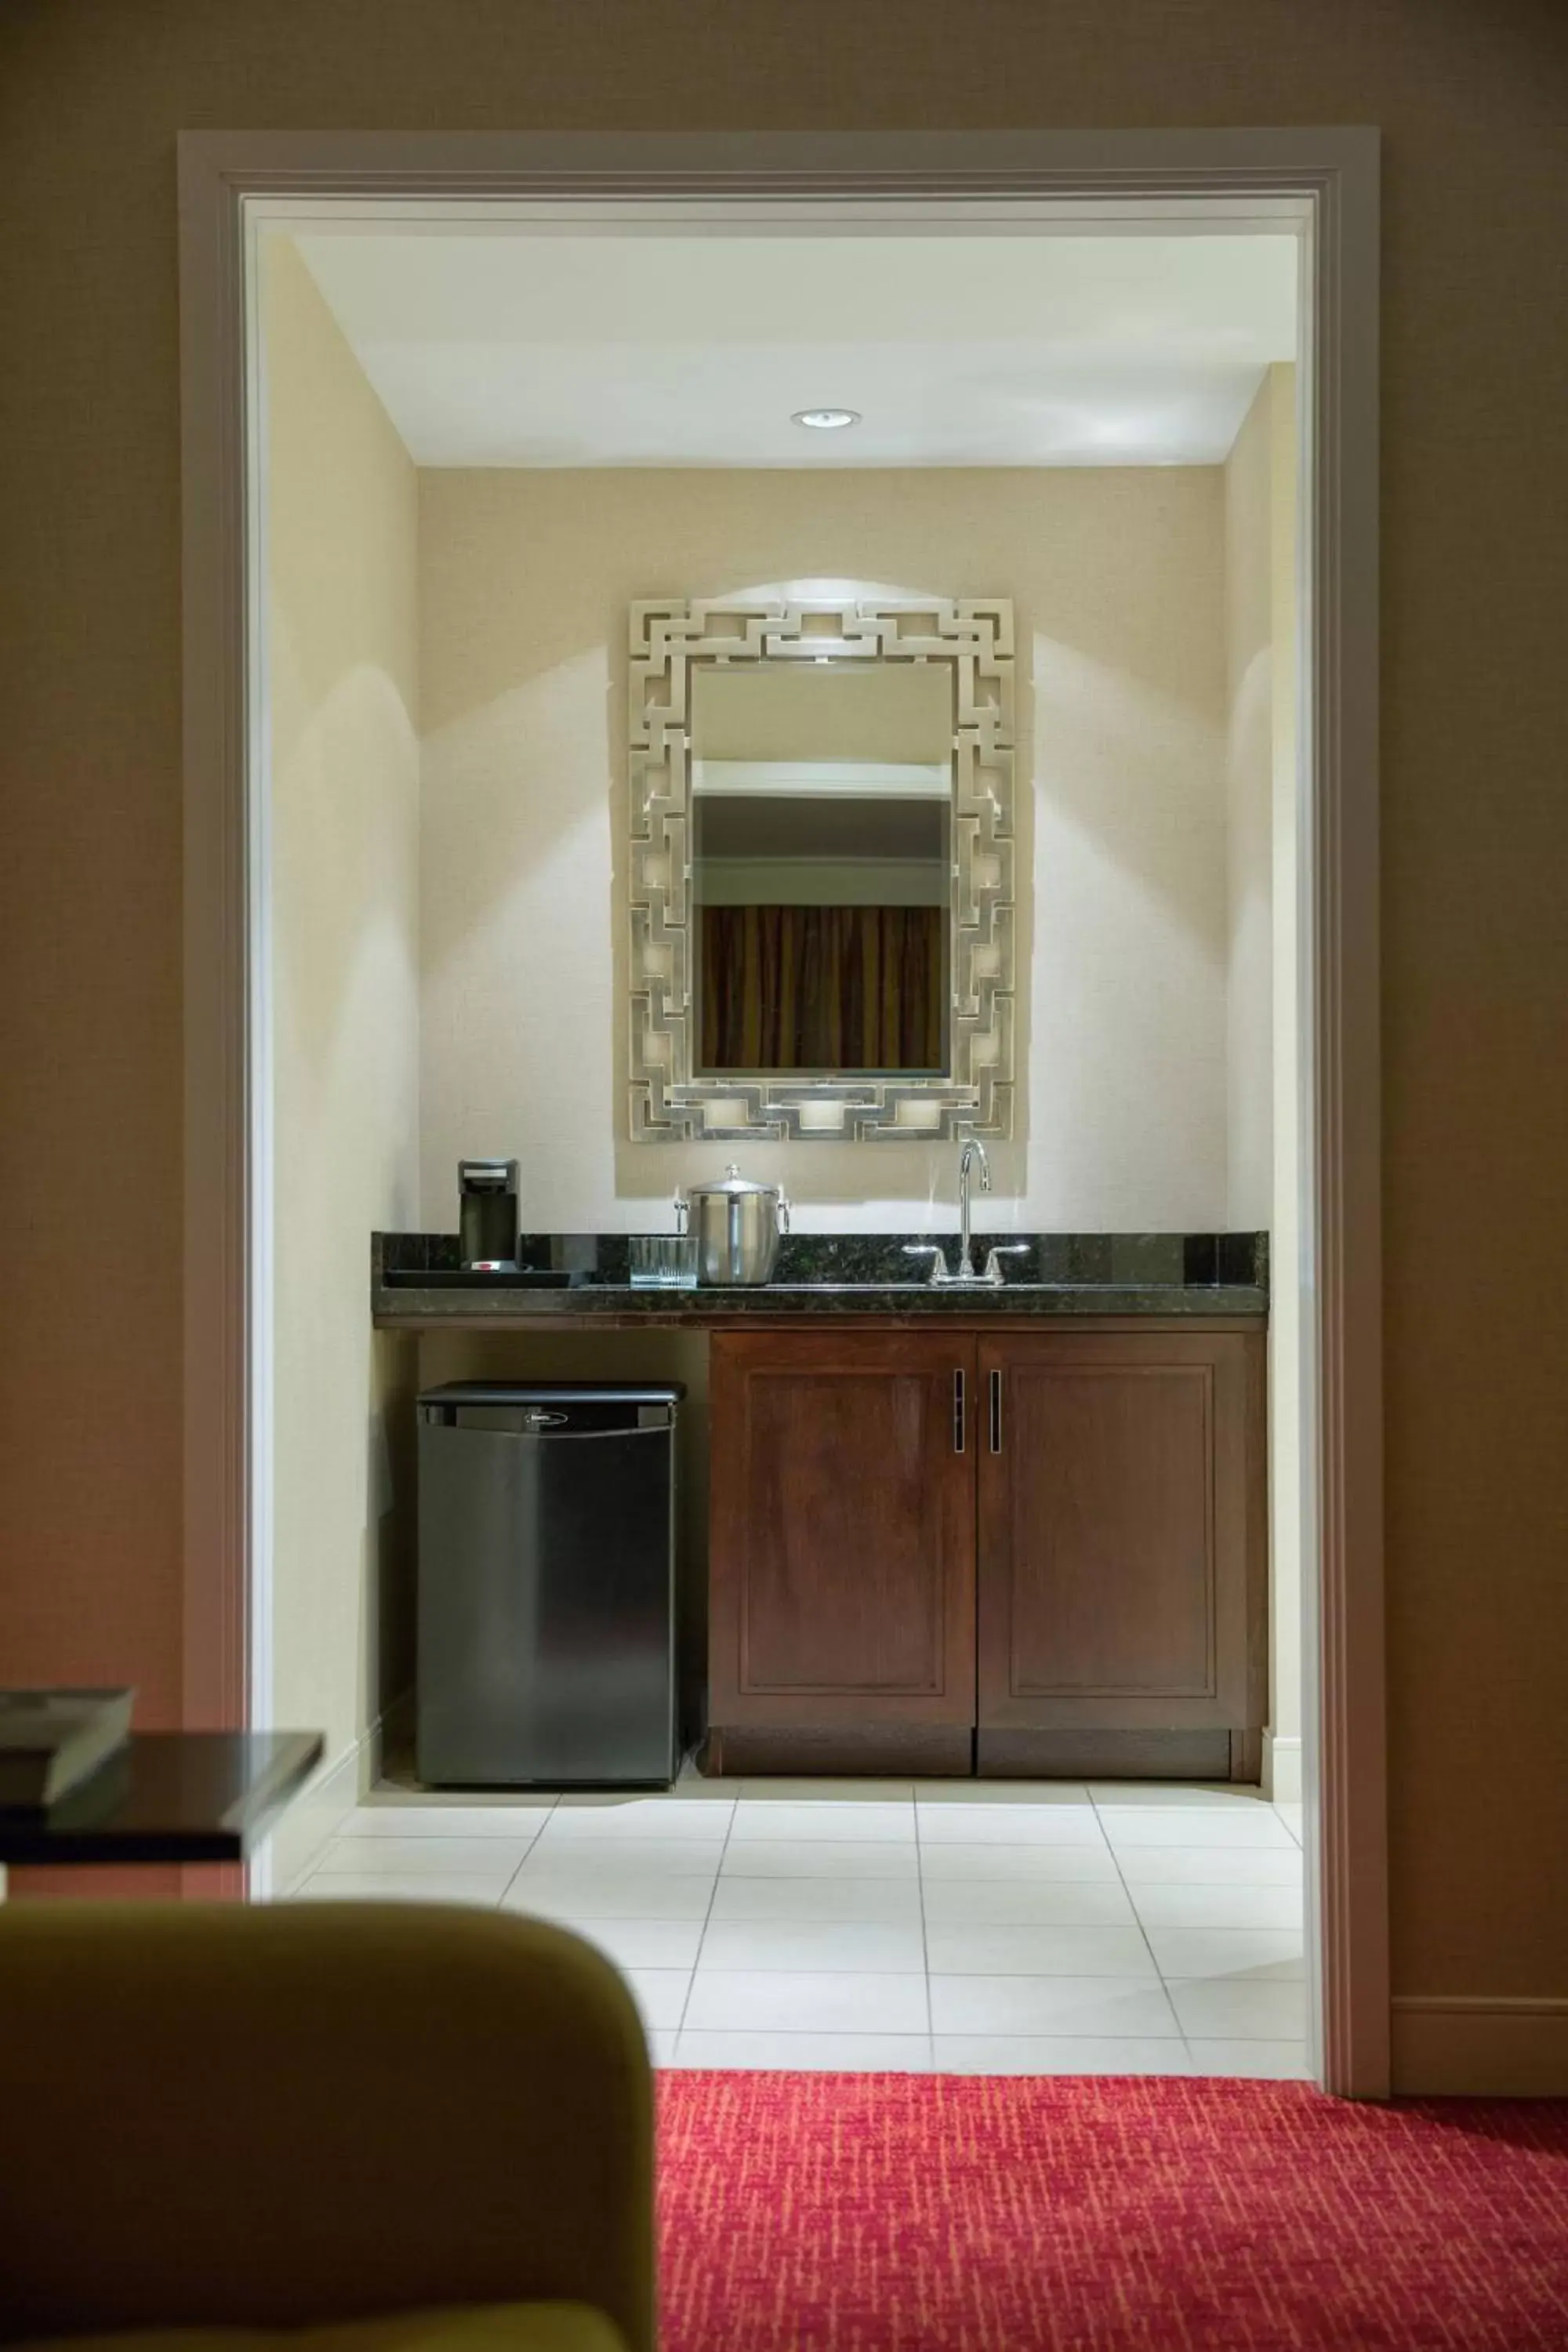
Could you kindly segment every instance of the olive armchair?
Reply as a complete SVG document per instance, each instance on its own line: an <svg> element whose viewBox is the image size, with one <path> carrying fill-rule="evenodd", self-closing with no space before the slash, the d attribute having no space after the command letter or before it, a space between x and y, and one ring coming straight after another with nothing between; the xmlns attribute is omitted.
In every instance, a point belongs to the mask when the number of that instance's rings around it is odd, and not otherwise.
<svg viewBox="0 0 1568 2352"><path fill-rule="evenodd" d="M91 2340L95 2352L146 2352L181 2330L179 2352L261 2351L283 2330L295 2352L652 2352L654 2342L651 2082L643 2035L628 1992L607 1963L574 1937L542 1923L458 1907L383 1904L241 1906L39 1901L0 1907L0 2345Z"/></svg>

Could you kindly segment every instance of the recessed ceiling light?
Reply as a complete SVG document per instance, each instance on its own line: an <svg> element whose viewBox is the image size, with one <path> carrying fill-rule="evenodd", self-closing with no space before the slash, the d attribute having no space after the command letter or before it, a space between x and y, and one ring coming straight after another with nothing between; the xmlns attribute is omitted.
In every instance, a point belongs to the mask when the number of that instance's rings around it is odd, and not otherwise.
<svg viewBox="0 0 1568 2352"><path fill-rule="evenodd" d="M819 407L795 413L792 421L804 427L831 431L851 426L860 421L859 413L847 408Z"/></svg>

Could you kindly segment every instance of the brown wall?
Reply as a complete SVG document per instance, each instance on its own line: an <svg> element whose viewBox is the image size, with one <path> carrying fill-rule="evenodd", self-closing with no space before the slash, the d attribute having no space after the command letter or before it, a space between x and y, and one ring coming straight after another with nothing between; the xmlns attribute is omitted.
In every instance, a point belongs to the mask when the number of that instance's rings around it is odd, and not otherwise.
<svg viewBox="0 0 1568 2352"><path fill-rule="evenodd" d="M1385 724L1389 1544L1395 1984L1409 1992L1568 1993L1568 1774L1563 1768L1565 1108L1563 1070L1568 853L1561 405L1568 362L1563 118L1568 64L1560 10L1503 0L11 0L0 21L0 147L6 233L0 244L0 647L5 808L0 859L0 1085L4 1086L5 1499L0 1668L7 1677L135 1675L147 1720L174 1720L179 1686L180 876L178 478L174 134L180 127L888 128L1378 122L1386 132ZM88 1158L89 1223L66 1166Z"/></svg>

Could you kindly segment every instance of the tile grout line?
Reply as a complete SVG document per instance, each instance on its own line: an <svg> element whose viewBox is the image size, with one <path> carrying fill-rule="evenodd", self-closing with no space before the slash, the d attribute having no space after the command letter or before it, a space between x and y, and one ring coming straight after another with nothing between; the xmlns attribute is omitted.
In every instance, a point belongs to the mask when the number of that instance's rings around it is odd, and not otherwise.
<svg viewBox="0 0 1568 2352"><path fill-rule="evenodd" d="M931 1991L928 1927L926 1916L923 1847L921 1841L919 1793L911 1788L911 1800L917 1868L917 1889L920 1910L923 1978L927 2024L926 2032L928 2069L932 2074L936 2073L934 2021Z"/></svg>
<svg viewBox="0 0 1568 2352"><path fill-rule="evenodd" d="M1125 1877L1117 1848L1110 1837L1099 1801L1095 1799L1090 1785L1086 1790L1099 1827L1113 1863L1117 1875L1149 1956L1155 1978L1178 2030L1184 2059L1189 2067L1194 2063L1184 2027L1176 2009L1130 1884Z"/></svg>
<svg viewBox="0 0 1568 2352"><path fill-rule="evenodd" d="M501 1908L550 1821L560 1805L560 1792L556 1792L544 1811L542 1818L529 1841L512 1874L504 1885L493 1906L499 1912Z"/></svg>
<svg viewBox="0 0 1568 2352"><path fill-rule="evenodd" d="M724 1837L720 1845L719 1859L714 1874L707 1909L704 1914L679 2018L676 2027L671 2056L679 2058L680 2039L686 2030L686 2019L695 1985L695 1980L712 1914L724 1862L732 1836L742 1798L739 1788L731 1803Z"/></svg>

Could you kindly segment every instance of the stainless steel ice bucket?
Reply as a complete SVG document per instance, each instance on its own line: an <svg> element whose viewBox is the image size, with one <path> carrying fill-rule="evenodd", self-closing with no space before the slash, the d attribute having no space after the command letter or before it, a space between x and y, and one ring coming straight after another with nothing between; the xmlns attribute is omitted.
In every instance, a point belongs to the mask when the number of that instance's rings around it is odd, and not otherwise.
<svg viewBox="0 0 1568 2352"><path fill-rule="evenodd" d="M748 1181L731 1163L721 1181L689 1187L684 1196L677 1194L676 1208L694 1243L698 1283L707 1286L763 1286L770 1280L777 1259L780 1236L789 1231L789 1205L778 1187Z"/></svg>

